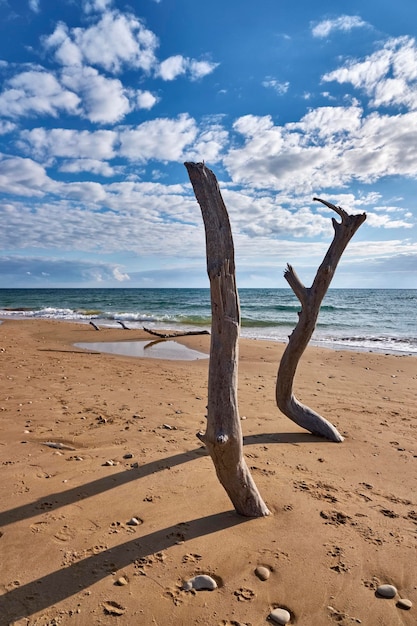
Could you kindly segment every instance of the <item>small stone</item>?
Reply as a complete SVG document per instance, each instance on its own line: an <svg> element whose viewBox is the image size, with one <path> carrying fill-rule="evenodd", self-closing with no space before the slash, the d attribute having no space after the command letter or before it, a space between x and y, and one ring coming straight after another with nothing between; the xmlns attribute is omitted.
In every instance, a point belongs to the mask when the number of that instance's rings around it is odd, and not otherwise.
<svg viewBox="0 0 417 626"><path fill-rule="evenodd" d="M103 463L103 466L113 466L114 464L113 460L108 460Z"/></svg>
<svg viewBox="0 0 417 626"><path fill-rule="evenodd" d="M388 584L379 585L376 591L377 595L384 598L394 598L397 593L397 589L392 585Z"/></svg>
<svg viewBox="0 0 417 626"><path fill-rule="evenodd" d="M275 623L279 625L284 625L289 623L291 618L291 617L290 613L286 610L281 608L276 608L270 613L269 618L271 620Z"/></svg>
<svg viewBox="0 0 417 626"><path fill-rule="evenodd" d="M137 526L142 524L143 523L140 519L136 517L132 517L127 523L127 525L133 526Z"/></svg>
<svg viewBox="0 0 417 626"><path fill-rule="evenodd" d="M255 570L255 575L262 581L266 581L270 576L270 570L266 567L262 566L258 566Z"/></svg>
<svg viewBox="0 0 417 626"><path fill-rule="evenodd" d="M127 453L122 457L125 459L129 459L133 458L134 454L133 456L133 453Z"/></svg>
<svg viewBox="0 0 417 626"><path fill-rule="evenodd" d="M411 609L413 605L411 601L407 599L400 599L396 604L397 607L404 610L409 610Z"/></svg>
<svg viewBox="0 0 417 626"><path fill-rule="evenodd" d="M116 580L115 584L119 586L124 586L128 584L128 581L126 577L125 576L121 576Z"/></svg>
<svg viewBox="0 0 417 626"><path fill-rule="evenodd" d="M183 584L183 588L185 591L189 591L193 589L197 591L204 590L209 590L211 591L217 588L217 584L215 580L211 577L207 575L197 575Z"/></svg>

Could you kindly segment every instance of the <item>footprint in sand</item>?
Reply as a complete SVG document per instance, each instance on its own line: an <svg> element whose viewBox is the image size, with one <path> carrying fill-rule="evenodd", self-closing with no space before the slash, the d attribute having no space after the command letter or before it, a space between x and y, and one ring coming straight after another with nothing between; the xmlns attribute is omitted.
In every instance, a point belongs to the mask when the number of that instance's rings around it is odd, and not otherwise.
<svg viewBox="0 0 417 626"><path fill-rule="evenodd" d="M75 532L70 529L67 525L64 525L58 532L54 534L54 537L58 540L62 542L65 542L70 540L74 538L75 534Z"/></svg>

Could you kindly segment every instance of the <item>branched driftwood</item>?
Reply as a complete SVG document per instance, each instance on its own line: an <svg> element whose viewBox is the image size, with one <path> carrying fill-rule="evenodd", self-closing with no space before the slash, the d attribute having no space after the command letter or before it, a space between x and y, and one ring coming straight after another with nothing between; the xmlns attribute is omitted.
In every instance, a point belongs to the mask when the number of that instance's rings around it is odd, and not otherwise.
<svg viewBox="0 0 417 626"><path fill-rule="evenodd" d="M340 223L333 217L334 238L318 271L311 287L307 288L303 285L291 265L287 266L284 276L301 304L301 309L298 322L290 337L279 366L276 385L276 399L278 407L284 414L300 426L315 434L319 435L336 442L343 442L343 437L333 425L317 413L297 400L293 393L293 382L299 361L313 334L322 301L330 284L338 263L344 251L350 240L366 218L366 214L350 215L340 207L318 198L313 198L336 212L341 218Z"/></svg>
<svg viewBox="0 0 417 626"><path fill-rule="evenodd" d="M208 330L194 331L175 331L171 333L165 333L159 332L143 327L144 331L150 334L161 338L162 339L166 339L180 337L184 336L199 335L205 335L210 334Z"/></svg>
<svg viewBox="0 0 417 626"><path fill-rule="evenodd" d="M196 197L201 209L205 228L206 238L207 269L210 283L212 319L208 387L208 408L206 433L198 436L205 444L212 458L218 478L229 496L237 512L245 516L256 517L268 515L269 511L262 499L252 478L243 456L243 441L237 401L237 345L240 326L240 309L235 280L234 249L231 229L228 216L215 175L202 163L185 163Z"/></svg>

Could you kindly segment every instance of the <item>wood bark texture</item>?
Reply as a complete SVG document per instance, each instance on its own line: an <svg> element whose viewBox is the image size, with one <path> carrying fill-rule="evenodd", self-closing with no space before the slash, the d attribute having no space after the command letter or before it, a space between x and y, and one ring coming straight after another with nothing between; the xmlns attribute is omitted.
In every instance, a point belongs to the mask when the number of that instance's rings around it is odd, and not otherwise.
<svg viewBox="0 0 417 626"><path fill-rule="evenodd" d="M251 476L243 455L243 440L238 409L237 388L238 362L238 340L240 325L240 308L235 279L234 248L231 229L227 211L214 173L202 163L185 163L194 192L201 209L205 229L206 241L207 270L210 282L212 321L208 384L208 407L206 432L199 436L206 446L213 461L218 478L225 489L237 512L243 516L254 517L267 516L269 512Z"/></svg>
<svg viewBox="0 0 417 626"><path fill-rule="evenodd" d="M343 437L332 424L313 410L299 402L293 393L293 383L299 361L310 340L316 325L321 303L331 282L338 263L344 251L350 240L366 218L366 214L350 215L340 207L318 198L313 198L336 212L341 218L340 222L332 218L334 233L333 240L310 288L306 288L301 282L292 266L288 264L284 276L302 305L298 322L290 337L279 366L276 385L276 400L278 408L290 419L306 430L335 442L343 442Z"/></svg>

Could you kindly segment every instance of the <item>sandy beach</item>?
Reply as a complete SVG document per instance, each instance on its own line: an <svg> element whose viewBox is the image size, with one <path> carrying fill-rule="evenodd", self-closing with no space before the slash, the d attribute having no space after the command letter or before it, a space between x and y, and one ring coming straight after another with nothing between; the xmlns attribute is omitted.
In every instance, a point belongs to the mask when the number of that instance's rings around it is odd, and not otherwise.
<svg viewBox="0 0 417 626"><path fill-rule="evenodd" d="M205 424L208 360L181 361L102 354L74 347L74 343L150 339L143 330L103 329L98 332L88 325L36 320L20 321L7 320L0 325L1 386L0 391L0 521L0 624L40 626L155 625L262 626L274 608L285 608L298 626L342 625L389 626L417 624L417 361L415 357L308 348L300 364L295 386L296 396L332 422L346 438L342 445L326 442L300 429L279 412L274 401L275 379L283 344L249 340L240 341L239 402L247 463L272 516L260 519L239 518L218 481L211 460L195 435ZM208 574L219 586L212 591L183 591L183 583L198 574ZM181 337L179 343L209 354L209 336ZM375 589L383 583L394 585L399 593L392 599L379 598ZM255 570L263 565L270 575L262 581ZM409 610L402 602L405 598L414 604Z"/></svg>

